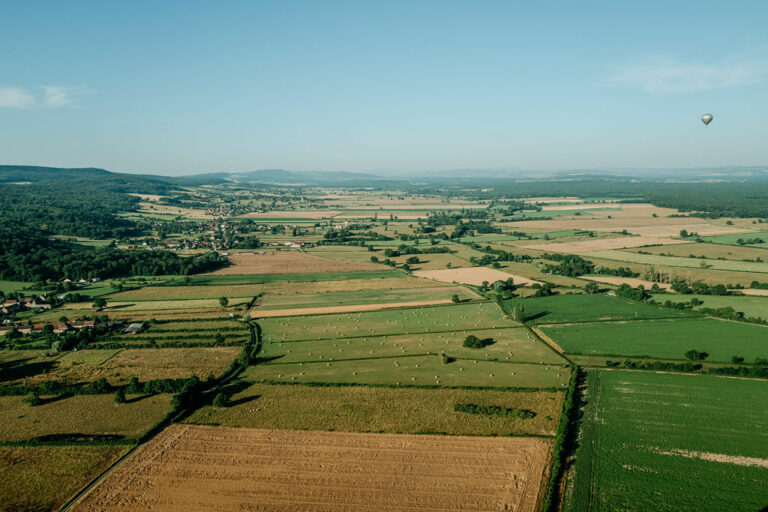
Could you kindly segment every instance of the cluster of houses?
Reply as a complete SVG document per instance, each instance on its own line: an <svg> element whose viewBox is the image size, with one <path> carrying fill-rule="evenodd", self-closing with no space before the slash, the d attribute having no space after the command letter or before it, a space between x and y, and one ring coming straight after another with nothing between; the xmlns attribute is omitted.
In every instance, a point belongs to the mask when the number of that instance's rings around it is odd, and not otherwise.
<svg viewBox="0 0 768 512"><path fill-rule="evenodd" d="M9 315L15 313L27 310L44 310L51 309L52 305L43 294L39 296L17 299L11 299L5 300L0 308L0 312L5 315Z"/></svg>
<svg viewBox="0 0 768 512"><path fill-rule="evenodd" d="M104 327L105 326L111 329L122 329L124 333L131 334L135 334L142 331L144 326L140 323L133 323L126 326L124 321L120 320L110 321L106 322L106 324L97 322L93 320L82 320L78 321L47 323L26 324L6 325L0 326L0 336L3 336L12 331L15 330L22 334L39 333L43 332L48 324L50 325L54 334L61 334L70 331L80 330L84 328Z"/></svg>

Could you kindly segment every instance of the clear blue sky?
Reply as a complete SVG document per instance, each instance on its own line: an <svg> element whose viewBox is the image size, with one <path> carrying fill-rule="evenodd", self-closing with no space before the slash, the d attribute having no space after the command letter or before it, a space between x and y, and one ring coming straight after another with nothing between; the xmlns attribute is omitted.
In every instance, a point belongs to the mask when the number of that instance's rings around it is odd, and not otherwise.
<svg viewBox="0 0 768 512"><path fill-rule="evenodd" d="M544 169L768 165L768 2L633 2L333 1L164 2L4 1L0 11L0 163L103 167L121 171L173 174L266 168L387 171L421 171L463 168ZM708 129L698 120L703 112L712 112L716 118Z"/></svg>

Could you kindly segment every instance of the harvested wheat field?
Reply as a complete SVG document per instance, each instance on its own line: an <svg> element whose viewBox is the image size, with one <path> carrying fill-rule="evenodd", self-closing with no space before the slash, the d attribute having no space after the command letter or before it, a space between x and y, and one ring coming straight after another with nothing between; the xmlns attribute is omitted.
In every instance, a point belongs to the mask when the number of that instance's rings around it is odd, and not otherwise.
<svg viewBox="0 0 768 512"><path fill-rule="evenodd" d="M633 248L648 246L678 244L684 244L688 243L684 240L647 236L631 237L603 238L571 242L526 245L525 248L561 253L576 253L589 252L599 250Z"/></svg>
<svg viewBox="0 0 768 512"><path fill-rule="evenodd" d="M247 510L254 511L452 511L495 510L534 511L541 495L551 443L540 438L481 437L345 433L173 425L160 434L114 471L73 509L79 511L161 510L178 512Z"/></svg>
<svg viewBox="0 0 768 512"><path fill-rule="evenodd" d="M756 289L746 288L748 289L744 289L738 290L738 291L745 295L754 296L768 296L768 289Z"/></svg>
<svg viewBox="0 0 768 512"><path fill-rule="evenodd" d="M445 282L454 282L463 284L480 285L485 281L492 283L499 280L505 280L512 278L515 284L527 286L538 283L538 282L525 277L507 273L502 271L485 267L471 267L469 268L456 268L440 270L435 270L415 271L412 275Z"/></svg>
<svg viewBox="0 0 768 512"><path fill-rule="evenodd" d="M690 224L682 224L678 223L668 224L657 221L662 220L678 220L680 219L668 218L666 219L654 219L653 225L639 226L635 225L623 227L601 228L595 227L595 231L620 231L625 229L633 234L644 236L655 236L664 237L679 236L680 231L685 230L691 233L697 233L703 236L750 232L746 229L702 223Z"/></svg>
<svg viewBox="0 0 768 512"><path fill-rule="evenodd" d="M350 271L381 270L384 266L365 263L333 260L296 251L260 251L252 253L230 254L229 259L232 265L210 273L216 275L271 274L284 273L305 273Z"/></svg>

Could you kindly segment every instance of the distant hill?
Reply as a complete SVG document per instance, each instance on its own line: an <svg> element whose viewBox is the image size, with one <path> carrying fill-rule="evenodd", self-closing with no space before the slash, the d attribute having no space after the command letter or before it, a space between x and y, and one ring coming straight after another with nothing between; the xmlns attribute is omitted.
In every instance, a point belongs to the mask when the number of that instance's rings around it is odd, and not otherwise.
<svg viewBox="0 0 768 512"><path fill-rule="evenodd" d="M148 175L121 173L117 173L98 168L61 168L34 166L6 165L0 165L0 183L27 183L52 186L60 185L66 187L89 186L93 184L97 184L107 190L118 192L156 193L161 193L175 185L172 178Z"/></svg>
<svg viewBox="0 0 768 512"><path fill-rule="evenodd" d="M220 179L242 183L306 184L323 184L370 180L381 180L381 177L373 174L335 171L292 171L281 169L264 169L244 172L233 172L211 173L189 176L182 179Z"/></svg>
<svg viewBox="0 0 768 512"><path fill-rule="evenodd" d="M329 171L291 171L280 169L268 169L243 172L220 172L174 177L141 174L119 173L97 168L61 168L37 166L9 165L0 165L0 183L47 183L84 180L99 180L105 184L121 185L131 192L154 192L176 186L193 186L217 184L227 182L303 185L326 184L324 185L375 182L379 182L382 178L373 174Z"/></svg>

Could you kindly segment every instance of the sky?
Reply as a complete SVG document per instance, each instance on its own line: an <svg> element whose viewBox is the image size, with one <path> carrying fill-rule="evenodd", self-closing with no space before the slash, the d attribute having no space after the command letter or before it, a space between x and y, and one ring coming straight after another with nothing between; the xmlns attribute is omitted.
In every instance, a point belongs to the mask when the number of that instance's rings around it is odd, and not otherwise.
<svg viewBox="0 0 768 512"><path fill-rule="evenodd" d="M118 171L174 175L270 168L410 173L458 169L550 170L632 168L691 168L768 163L768 30L768 1L617 2L427 1L182 1L72 1L0 1L0 163L69 167L92 166ZM709 128L699 121L706 111L715 115Z"/></svg>

